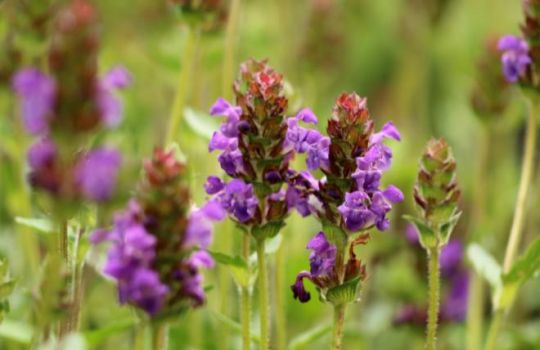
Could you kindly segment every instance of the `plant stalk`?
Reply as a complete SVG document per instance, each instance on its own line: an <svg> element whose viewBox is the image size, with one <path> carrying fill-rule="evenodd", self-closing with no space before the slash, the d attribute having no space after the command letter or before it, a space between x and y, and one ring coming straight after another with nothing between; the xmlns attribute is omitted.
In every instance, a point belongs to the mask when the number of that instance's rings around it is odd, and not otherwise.
<svg viewBox="0 0 540 350"><path fill-rule="evenodd" d="M181 70L174 100L169 119L169 123L167 128L165 140L165 145L167 145L174 141L182 118L187 98L188 84L190 80L191 72L196 51L196 46L198 39L198 30L187 25L186 27L186 40L183 57Z"/></svg>
<svg viewBox="0 0 540 350"><path fill-rule="evenodd" d="M136 327L135 331L135 335L133 349L136 350L145 350L146 330L146 323L142 320Z"/></svg>
<svg viewBox="0 0 540 350"><path fill-rule="evenodd" d="M504 316L504 311L501 309L497 310L493 316L488 333L485 346L485 350L496 350L496 344L498 333L502 325L503 320Z"/></svg>
<svg viewBox="0 0 540 350"><path fill-rule="evenodd" d="M334 321L332 347L333 350L342 350L342 342L344 327L346 304L340 304L334 306Z"/></svg>
<svg viewBox="0 0 540 350"><path fill-rule="evenodd" d="M236 37L240 8L240 0L232 0L230 4L229 13L229 18L226 27L226 31L224 45L224 51L222 77L222 93L224 98L228 100L232 97L231 88L234 75L234 58Z"/></svg>
<svg viewBox="0 0 540 350"><path fill-rule="evenodd" d="M168 350L168 326L167 322L161 322L152 324L152 350Z"/></svg>
<svg viewBox="0 0 540 350"><path fill-rule="evenodd" d="M265 239L258 239L256 247L257 251L258 274L258 281L260 324L260 350L268 350L269 348L270 335L269 328L269 309L268 286L268 277L266 260L265 249Z"/></svg>
<svg viewBox="0 0 540 350"><path fill-rule="evenodd" d="M425 348L428 350L436 350L438 317L439 311L440 276L439 265L439 258L440 250L439 246L434 248L430 248L428 252L428 269L429 291L429 297L428 316Z"/></svg>
<svg viewBox="0 0 540 350"><path fill-rule="evenodd" d="M285 263L286 245L281 243L276 255L276 267L275 276L276 280L275 289L275 304L276 330L277 350L285 350L287 346L287 323L285 311L286 309L286 305L283 291L286 291L285 282Z"/></svg>
<svg viewBox="0 0 540 350"><path fill-rule="evenodd" d="M240 289L240 294L241 302L240 300L241 312L242 338L242 346L243 350L250 350L251 346L251 333L250 329L251 304L251 295L249 286L241 286ZM249 261L249 257L250 251L249 247L250 241L250 235L244 234L242 238L242 255L247 264Z"/></svg>

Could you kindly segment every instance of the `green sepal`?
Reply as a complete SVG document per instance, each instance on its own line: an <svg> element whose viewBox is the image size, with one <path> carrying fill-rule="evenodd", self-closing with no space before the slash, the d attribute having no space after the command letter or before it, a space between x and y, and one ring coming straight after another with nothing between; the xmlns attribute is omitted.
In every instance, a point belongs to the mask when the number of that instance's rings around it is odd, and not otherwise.
<svg viewBox="0 0 540 350"><path fill-rule="evenodd" d="M427 225L421 219L408 215L404 215L403 218L407 220L411 223L415 225L419 233L419 240L422 246L427 249L435 248L439 246L439 241L436 233Z"/></svg>
<svg viewBox="0 0 540 350"><path fill-rule="evenodd" d="M454 214L453 214L447 222L442 224L440 227L440 236L442 245L446 245L448 242L454 229L457 224L462 213L463 212L458 212ZM454 207L454 211L455 213L455 209Z"/></svg>
<svg viewBox="0 0 540 350"><path fill-rule="evenodd" d="M252 236L257 240L262 240L270 238L276 236L285 225L284 221L280 220L281 221L275 221L269 222L261 226L254 226L251 231Z"/></svg>
<svg viewBox="0 0 540 350"><path fill-rule="evenodd" d="M357 300L357 295L360 285L361 277L357 277L348 281L347 281L342 284L332 288L327 291L326 296L327 300L334 305L340 305L347 304L353 302Z"/></svg>
<svg viewBox="0 0 540 350"><path fill-rule="evenodd" d="M322 224L324 232L328 241L336 246L338 252L344 251L346 249L348 241L348 234L340 227L326 220L323 220Z"/></svg>

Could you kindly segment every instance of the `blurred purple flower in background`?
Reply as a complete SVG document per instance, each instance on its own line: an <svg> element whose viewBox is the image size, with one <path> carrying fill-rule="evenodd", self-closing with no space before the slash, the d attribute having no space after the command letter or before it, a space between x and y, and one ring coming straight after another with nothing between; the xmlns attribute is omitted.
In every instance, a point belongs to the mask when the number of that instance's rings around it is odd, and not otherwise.
<svg viewBox="0 0 540 350"><path fill-rule="evenodd" d="M506 35L501 37L498 43L498 49L503 52L502 57L501 57L503 73L508 82L514 83L518 81L520 77L525 73L527 66L531 64L532 60L529 54L529 46L525 40L516 36L510 35Z"/></svg>
<svg viewBox="0 0 540 350"><path fill-rule="evenodd" d="M88 199L99 202L106 201L111 197L116 184L117 176L121 163L121 155L116 149L107 149L103 148L90 151L81 158L75 170L76 183L80 186L82 192Z"/></svg>

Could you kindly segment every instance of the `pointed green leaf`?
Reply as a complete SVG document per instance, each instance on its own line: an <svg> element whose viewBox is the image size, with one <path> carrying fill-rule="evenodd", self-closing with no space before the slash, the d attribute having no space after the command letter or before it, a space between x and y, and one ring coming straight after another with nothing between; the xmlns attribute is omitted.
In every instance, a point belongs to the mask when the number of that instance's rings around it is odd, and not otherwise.
<svg viewBox="0 0 540 350"><path fill-rule="evenodd" d="M339 305L354 302L357 298L357 294L360 284L360 277L357 277L346 282L333 288L329 289L326 295L326 299L330 302L335 305Z"/></svg>
<svg viewBox="0 0 540 350"><path fill-rule="evenodd" d="M487 281L491 286L494 292L502 286L501 267L494 257L478 244L474 243L467 247L467 256L469 260L472 264L475 271Z"/></svg>
<svg viewBox="0 0 540 350"><path fill-rule="evenodd" d="M226 254L215 252L209 252L214 257L215 261L223 265L228 266L235 281L239 285L243 287L249 287L253 282L249 268L247 263L242 257L238 256L230 256Z"/></svg>
<svg viewBox="0 0 540 350"><path fill-rule="evenodd" d="M269 222L262 226L254 226L251 232L254 238L258 240L261 239L267 239L276 236L285 225L284 221L273 221Z"/></svg>
<svg viewBox="0 0 540 350"><path fill-rule="evenodd" d="M332 323L326 323L310 329L296 336L290 341L288 346L288 350L298 350L306 347L311 343L319 339L327 334L329 334L332 329Z"/></svg>
<svg viewBox="0 0 540 350"><path fill-rule="evenodd" d="M457 224L461 216L462 212L458 212L453 215L450 218L446 223L442 224L440 228L442 243L443 245L447 244L455 227Z"/></svg>
<svg viewBox="0 0 540 350"><path fill-rule="evenodd" d="M513 283L524 283L532 277L540 268L540 237L537 237L530 245L524 254L514 262L509 272L503 276L503 280L504 284Z"/></svg>
<svg viewBox="0 0 540 350"><path fill-rule="evenodd" d="M54 226L50 220L46 218L31 218L19 217L15 217L15 219L16 223L35 229L43 233L52 233L55 231Z"/></svg>

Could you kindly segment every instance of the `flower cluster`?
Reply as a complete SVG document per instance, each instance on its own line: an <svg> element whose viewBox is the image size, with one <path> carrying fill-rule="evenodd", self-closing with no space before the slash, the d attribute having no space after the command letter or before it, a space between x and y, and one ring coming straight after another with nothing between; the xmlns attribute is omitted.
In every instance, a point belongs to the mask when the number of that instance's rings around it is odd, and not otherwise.
<svg viewBox="0 0 540 350"><path fill-rule="evenodd" d="M464 261L463 245L459 239L451 239L447 245L442 248L439 260L443 285L444 297L441 306L439 318L442 322L462 322L466 319L469 293L469 276ZM425 325L427 317L427 309L426 305L404 304L398 311L394 319L394 323L399 324L410 324L422 327ZM424 258L423 250L419 242L419 233L413 225L408 225L406 231L406 238L414 249L418 259ZM417 271L420 274L424 271Z"/></svg>
<svg viewBox="0 0 540 350"><path fill-rule="evenodd" d="M182 19L194 26L198 27L204 31L215 31L224 27L226 23L228 15L227 2L222 0L168 0L169 4L182 15Z"/></svg>
<svg viewBox="0 0 540 350"><path fill-rule="evenodd" d="M153 317L165 317L171 313L176 313L188 307L201 305L204 301L204 293L200 268L213 266L213 260L206 250L212 239L212 222L223 218L224 212L222 208L211 203L189 213L190 194L185 179L186 168L184 164L176 160L172 151L166 152L161 149L156 149L152 159L146 162L144 177L140 182L135 196L124 211L116 215L112 230L99 230L92 237L93 243L97 244L105 240L112 243L103 272L117 281L119 299L120 303L127 303L142 309Z"/></svg>
<svg viewBox="0 0 540 350"><path fill-rule="evenodd" d="M312 179L305 175L301 177L304 181L290 182L296 191L297 203L321 220L325 233L320 232L307 247L314 250L310 257L312 271L299 273L296 283L292 287L295 297L304 302L310 298L303 291L302 279L309 278L319 287L322 297L331 301L332 289L350 281L356 281L365 277L365 269L355 255L354 246L367 243L369 236L366 232L374 227L383 232L390 226L387 215L392 208L392 204L403 200L403 195L399 189L393 185L381 190L381 179L384 172L390 167L392 155L391 149L382 142L386 139L400 140L400 135L397 129L391 122L384 125L380 132L374 132L374 125L367 108L367 100L354 93L344 93L338 97L327 130L329 137L323 136L317 131L298 126L299 121L310 123L316 122L315 116L305 110L298 114L294 121L290 121L287 139L298 153L307 153L307 163L310 170L320 168L326 177L319 181ZM324 261L323 278L319 277L318 259L329 256L333 258ZM327 245L334 248L323 252L318 248ZM355 232L364 232L356 238L350 238ZM298 180L298 175L290 178Z"/></svg>
<svg viewBox="0 0 540 350"><path fill-rule="evenodd" d="M208 179L205 186L207 193L213 196L212 201L219 204L235 221L253 228L252 233L259 234L261 238L277 233L289 211L301 205L302 200L294 188L287 185L288 178L298 175L289 168L289 162L295 151L295 147L289 140L288 130L298 117L285 118L288 101L284 94L283 77L262 61L249 60L241 65L240 77L234 82L234 90L236 97L236 106L221 98L217 100L210 110L211 115L225 117L219 131L214 133L209 145L209 151L220 150L218 160L222 168L233 180L227 182L213 176ZM310 117L306 116L302 120L311 121Z"/></svg>
<svg viewBox="0 0 540 350"><path fill-rule="evenodd" d="M91 131L95 130L98 126L113 127L119 124L122 114L122 105L116 94L116 90L124 88L131 83L131 75L122 67L113 68L99 80L97 74L97 39L95 31L95 15L93 7L86 0L74 0L58 16L49 55L50 75L44 73L36 68L24 68L15 75L12 82L13 88L20 100L22 120L25 130L37 139L28 152L28 162L31 168L29 178L31 185L59 197L70 199L82 196L90 200L101 201L108 199L112 195L121 158L116 150L108 148L98 148L90 150L82 150Z"/></svg>

